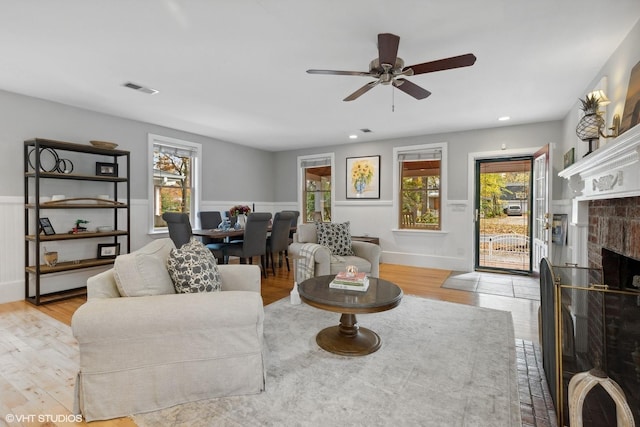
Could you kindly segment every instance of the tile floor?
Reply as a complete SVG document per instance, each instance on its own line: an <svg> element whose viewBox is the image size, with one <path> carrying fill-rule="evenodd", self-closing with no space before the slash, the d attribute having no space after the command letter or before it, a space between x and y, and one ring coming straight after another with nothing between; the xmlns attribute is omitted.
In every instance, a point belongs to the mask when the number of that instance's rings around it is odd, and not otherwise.
<svg viewBox="0 0 640 427"><path fill-rule="evenodd" d="M539 279L535 277L483 272L455 272L454 270L441 287L450 289L454 289L472 292L536 300L540 300L539 289Z"/></svg>

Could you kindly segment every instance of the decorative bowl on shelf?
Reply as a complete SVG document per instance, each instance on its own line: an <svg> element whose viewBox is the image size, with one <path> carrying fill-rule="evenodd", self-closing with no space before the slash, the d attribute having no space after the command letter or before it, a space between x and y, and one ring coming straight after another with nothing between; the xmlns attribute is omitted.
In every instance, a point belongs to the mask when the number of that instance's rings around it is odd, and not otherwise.
<svg viewBox="0 0 640 427"><path fill-rule="evenodd" d="M91 140L93 141L90 141L90 144L98 148L109 149L114 149L119 145L111 142Z"/></svg>
<svg viewBox="0 0 640 427"><path fill-rule="evenodd" d="M97 228L97 232L102 233L110 232L113 231L113 227L111 226L98 226Z"/></svg>

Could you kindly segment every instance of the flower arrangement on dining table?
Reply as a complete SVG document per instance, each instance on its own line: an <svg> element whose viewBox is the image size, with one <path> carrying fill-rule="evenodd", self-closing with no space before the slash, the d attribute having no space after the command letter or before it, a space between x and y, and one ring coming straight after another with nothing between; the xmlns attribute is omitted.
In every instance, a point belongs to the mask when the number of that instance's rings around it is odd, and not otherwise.
<svg viewBox="0 0 640 427"><path fill-rule="evenodd" d="M248 215L251 211L251 209L249 206L245 205L236 205L232 207L231 207L229 211L230 216L237 216L240 214Z"/></svg>
<svg viewBox="0 0 640 427"><path fill-rule="evenodd" d="M358 160L353 163L351 170L351 177L353 186L357 193L361 194L364 190L366 186L370 183L374 174L374 166L370 160Z"/></svg>

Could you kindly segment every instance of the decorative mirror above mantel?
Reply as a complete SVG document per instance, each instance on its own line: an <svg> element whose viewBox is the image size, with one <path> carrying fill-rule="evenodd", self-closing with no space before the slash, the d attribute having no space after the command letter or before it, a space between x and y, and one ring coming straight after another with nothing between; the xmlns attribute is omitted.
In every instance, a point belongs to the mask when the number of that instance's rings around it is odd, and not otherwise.
<svg viewBox="0 0 640 427"><path fill-rule="evenodd" d="M635 126L606 145L559 172L559 176L568 180L568 184L576 200L589 200L628 197L640 195L640 126Z"/></svg>

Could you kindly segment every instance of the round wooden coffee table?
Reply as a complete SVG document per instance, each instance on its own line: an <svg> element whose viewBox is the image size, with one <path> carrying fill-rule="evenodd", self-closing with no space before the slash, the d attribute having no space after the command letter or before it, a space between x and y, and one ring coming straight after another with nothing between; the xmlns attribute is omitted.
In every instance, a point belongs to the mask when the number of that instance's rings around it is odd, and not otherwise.
<svg viewBox="0 0 640 427"><path fill-rule="evenodd" d="M340 325L325 328L316 335L316 343L325 350L336 354L348 356L360 356L369 354L379 350L381 343L380 337L372 330L359 326L356 319L356 314L363 313L374 313L389 310L399 305L403 295L402 291L397 285L382 279L369 277L369 289L365 292L329 288L329 283L333 280L334 274L307 279L298 285L298 290L302 301L314 307L324 310L341 313Z"/></svg>

